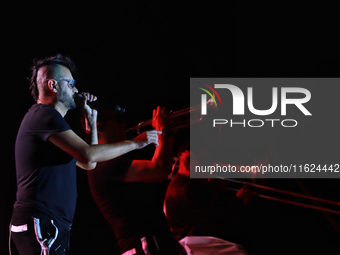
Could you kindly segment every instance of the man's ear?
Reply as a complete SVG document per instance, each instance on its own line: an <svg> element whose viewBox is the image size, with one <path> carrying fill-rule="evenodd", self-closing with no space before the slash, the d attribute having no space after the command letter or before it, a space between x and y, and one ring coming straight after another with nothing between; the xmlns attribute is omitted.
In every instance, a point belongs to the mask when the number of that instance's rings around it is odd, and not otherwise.
<svg viewBox="0 0 340 255"><path fill-rule="evenodd" d="M58 85L57 81L53 80L55 79L50 79L48 82L48 86L49 90L55 93L57 93L58 89Z"/></svg>

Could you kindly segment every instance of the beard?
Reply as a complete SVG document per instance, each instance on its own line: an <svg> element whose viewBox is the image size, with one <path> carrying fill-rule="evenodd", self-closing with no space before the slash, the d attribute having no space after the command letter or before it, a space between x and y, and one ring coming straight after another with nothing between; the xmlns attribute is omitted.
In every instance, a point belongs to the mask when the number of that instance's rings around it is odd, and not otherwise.
<svg viewBox="0 0 340 255"><path fill-rule="evenodd" d="M67 91L62 88L61 88L60 92L57 97L58 99L58 101L62 102L66 107L69 110L76 108L76 104L74 100L73 96L67 93Z"/></svg>

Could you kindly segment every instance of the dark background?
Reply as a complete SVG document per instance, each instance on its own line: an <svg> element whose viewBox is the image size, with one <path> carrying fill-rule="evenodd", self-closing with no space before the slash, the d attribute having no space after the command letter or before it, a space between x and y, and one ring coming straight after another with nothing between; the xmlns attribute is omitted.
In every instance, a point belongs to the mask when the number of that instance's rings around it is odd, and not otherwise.
<svg viewBox="0 0 340 255"><path fill-rule="evenodd" d="M180 3L148 1L77 2L59 1L38 1L0 3L1 77L0 81L2 92L0 117L2 134L0 183L1 195L1 254L6 254L8 223L15 195L14 141L22 118L34 101L30 96L28 80L32 59L60 53L71 56L78 68L77 86L80 91L90 91L104 101L109 101L126 108L126 116L131 126L150 118L155 107L162 105L172 110L178 110L189 106L189 77L339 77L339 44L338 35L339 21L338 12L340 5L337 1L312 2L308 1L230 1L222 5L209 3L205 1L191 5ZM339 254L340 216L255 198L247 207L245 232L249 249L255 254ZM114 245L111 234L93 203L90 197L84 172L79 171L79 197L72 238L72 254L112 254ZM339 179L294 180L270 180L268 184L291 190L335 200L339 197ZM337 105L335 101L333 118L337 118ZM333 156L339 148L334 147Z"/></svg>

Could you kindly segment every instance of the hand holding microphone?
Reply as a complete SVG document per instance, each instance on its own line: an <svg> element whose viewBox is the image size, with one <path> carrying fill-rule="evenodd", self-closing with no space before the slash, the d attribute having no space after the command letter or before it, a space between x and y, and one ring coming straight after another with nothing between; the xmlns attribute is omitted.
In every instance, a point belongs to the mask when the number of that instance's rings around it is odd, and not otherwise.
<svg viewBox="0 0 340 255"><path fill-rule="evenodd" d="M97 98L96 96L95 99L92 101L87 101L88 105L95 107L97 106L103 108L113 110L116 112L124 113L125 111L125 109L117 105L107 102L99 101L98 103ZM84 97L84 92L80 93L82 94L74 94L75 99L83 99Z"/></svg>
<svg viewBox="0 0 340 255"><path fill-rule="evenodd" d="M93 102L97 100L97 97L96 96L91 94L88 92L83 92L80 94L76 94L75 97L78 97L84 99L84 101L88 102L87 101L90 103Z"/></svg>
<svg viewBox="0 0 340 255"><path fill-rule="evenodd" d="M97 121L97 117L98 113L96 109L92 109L88 104L97 100L97 97L87 92L83 92L80 94L75 94L76 99L77 98L81 98L82 100L82 106L85 117L85 121L86 131L90 131L95 129L96 127Z"/></svg>

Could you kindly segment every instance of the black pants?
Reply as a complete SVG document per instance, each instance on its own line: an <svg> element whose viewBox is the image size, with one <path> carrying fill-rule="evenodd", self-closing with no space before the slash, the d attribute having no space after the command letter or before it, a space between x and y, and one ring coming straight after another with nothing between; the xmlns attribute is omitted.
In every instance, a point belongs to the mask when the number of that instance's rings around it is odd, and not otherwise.
<svg viewBox="0 0 340 255"><path fill-rule="evenodd" d="M66 255L68 250L70 231L59 227L51 218L44 214L34 215L26 210L16 208L13 213L10 228L10 235L20 255Z"/></svg>

